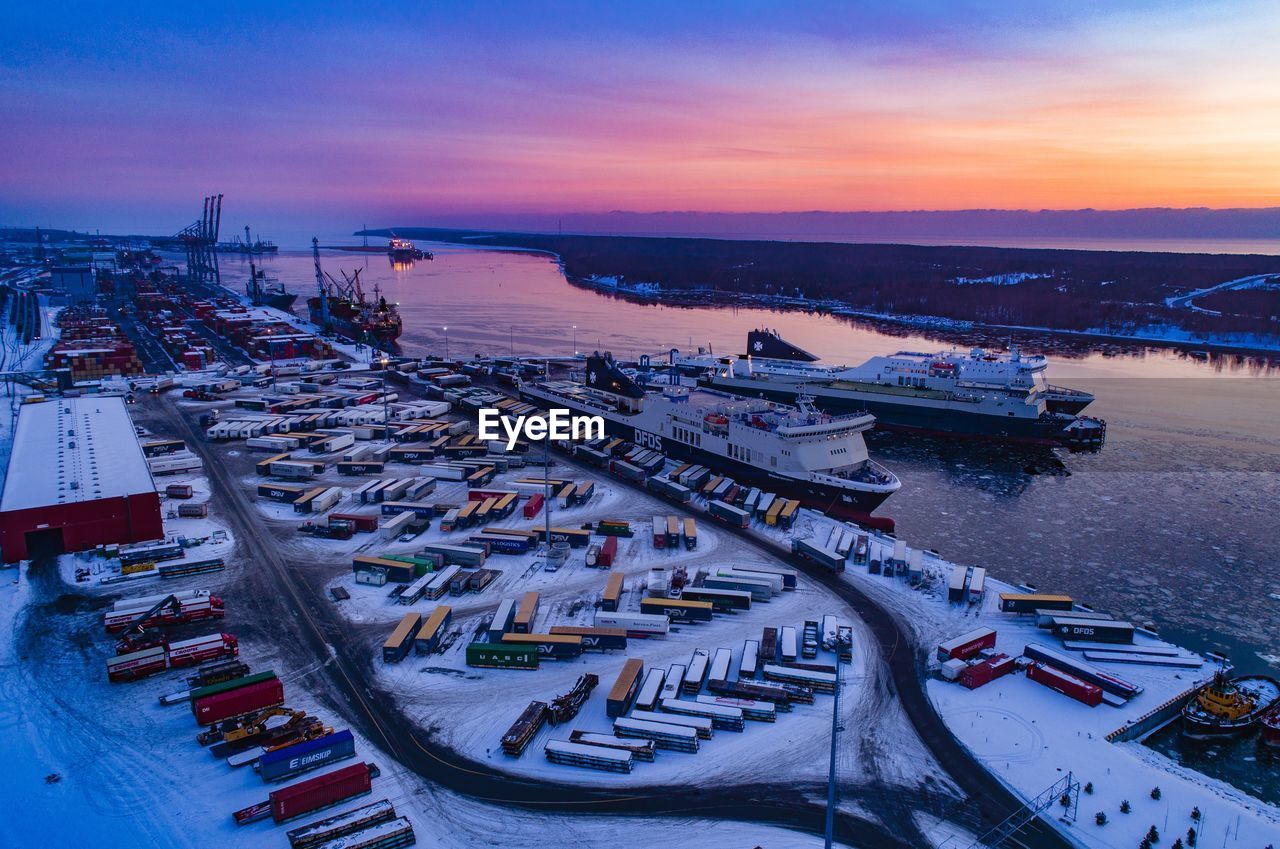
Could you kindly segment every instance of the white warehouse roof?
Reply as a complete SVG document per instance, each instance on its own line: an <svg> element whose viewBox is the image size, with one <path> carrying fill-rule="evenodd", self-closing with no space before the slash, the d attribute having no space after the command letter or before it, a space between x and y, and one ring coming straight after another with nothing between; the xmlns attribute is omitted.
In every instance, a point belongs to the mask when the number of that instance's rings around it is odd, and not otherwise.
<svg viewBox="0 0 1280 849"><path fill-rule="evenodd" d="M83 397L50 400L21 406L7 475L0 504L0 512L61 505L156 491L155 486L122 397Z"/></svg>

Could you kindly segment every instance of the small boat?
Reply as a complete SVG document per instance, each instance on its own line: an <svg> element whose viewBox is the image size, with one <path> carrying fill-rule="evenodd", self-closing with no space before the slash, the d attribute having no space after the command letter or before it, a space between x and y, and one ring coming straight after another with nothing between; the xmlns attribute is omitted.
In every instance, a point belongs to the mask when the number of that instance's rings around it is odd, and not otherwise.
<svg viewBox="0 0 1280 849"><path fill-rule="evenodd" d="M1216 672L1212 681L1199 691L1183 708L1183 735L1193 738L1210 738L1228 736L1247 730L1280 704L1280 682L1267 676L1244 676L1231 678L1224 667Z"/></svg>

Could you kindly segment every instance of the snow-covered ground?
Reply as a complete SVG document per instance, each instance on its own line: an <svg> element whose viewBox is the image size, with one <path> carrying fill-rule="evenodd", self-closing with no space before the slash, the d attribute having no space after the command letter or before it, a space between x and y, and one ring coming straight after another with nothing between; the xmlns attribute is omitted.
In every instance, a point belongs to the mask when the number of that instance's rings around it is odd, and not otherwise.
<svg viewBox="0 0 1280 849"><path fill-rule="evenodd" d="M1080 794L1078 821L1063 827L1086 847L1135 847L1154 823L1168 843L1194 825L1202 835L1199 846L1262 846L1280 842L1280 810L1222 782L1186 769L1137 741L1112 743L1104 738L1207 679L1213 672L1209 663L1195 670L1127 664L1097 664L1108 672L1143 687L1143 692L1118 709L1104 704L1092 708L1035 683L1016 672L973 691L935 676L926 683L930 698L959 740L1006 784L1028 799L1038 795L1070 771L1081 784L1093 783L1093 794ZM864 568L850 564L845 577L902 616L927 648L984 625L997 631L997 650L1017 658L1031 642L1062 650L1060 642L1034 625L1034 617L1000 613L998 595L1018 589L988 577L986 595L981 605L949 604L946 599L951 564L927 553L924 560L927 579L919 589L910 588L904 579L872 575ZM792 533L823 539L833 521L811 511L806 511ZM873 538L871 558L890 558L892 546ZM1138 645L1158 645L1162 642L1140 632L1135 639ZM1204 816L1198 825L1189 818L1192 808L1198 806ZM1107 814L1107 825L1097 827L1093 817L1100 811ZM1133 813L1120 814L1120 801L1128 799ZM771 528L760 531L776 538L785 533ZM1154 787L1160 787L1160 800L1149 797Z"/></svg>
<svg viewBox="0 0 1280 849"><path fill-rule="evenodd" d="M872 741L910 755L879 766L878 778L913 786L921 779L921 764L929 761L896 702L873 684L879 661L868 631L833 595L801 578L799 588L735 616L716 616L712 623L674 627L666 639L631 640L625 652L585 653L579 660L544 662L537 671L475 669L465 666L465 645L479 628L485 627L501 600L534 589L542 596L534 631L544 632L554 625L590 625L610 570L586 568L583 549L574 549L567 564L555 572L544 571L540 555L492 555L484 566L503 572L484 592L401 606L388 596L387 588L357 584L349 570L330 583L351 593L340 609L351 623L381 623L388 633L406 612L428 613L437 603L451 605L457 638L445 653L378 666L380 684L399 696L405 713L457 750L509 772L594 784L696 783L712 777L742 781L785 774L789 779L821 781L827 776L832 698L819 695L814 705L797 705L773 724L748 721L745 733L718 731L696 756L662 751L654 764L638 764L631 775L607 774L547 763L541 753L547 740L566 739L572 729L611 733L612 723L604 708L608 691L627 657L641 657L647 669L686 663L695 648L732 650L735 676L746 639L759 640L762 627L792 625L801 631L804 621L836 612L855 625L854 662L842 666L842 716L846 727L860 729L858 743L841 747L841 780L856 781L868 774L859 752ZM626 576L619 610L637 612L650 568L684 566L690 575L713 566L767 564L770 559L706 522L699 522L697 550L653 548L649 531L652 516L673 513L673 507L605 477L573 469L572 478L596 480L595 496L586 504L553 513L552 524L573 527L603 518L629 519L637 534L621 542L613 570ZM547 701L569 690L580 674L594 672L601 682L572 724L542 730L518 761L500 753L499 738L531 700ZM443 534L435 526L412 542L383 541L370 534L357 534L350 542L314 541L310 544L330 558L357 553L410 553L435 540L464 541L475 529ZM467 497L464 484L440 481L431 501L462 501ZM519 512L489 527L541 528L543 519L524 520ZM267 517L297 519L289 506L260 501L259 508ZM499 477L490 487L501 488L512 479L537 473L515 469ZM835 663L834 655L823 651L816 662ZM483 702L486 711L469 709Z"/></svg>

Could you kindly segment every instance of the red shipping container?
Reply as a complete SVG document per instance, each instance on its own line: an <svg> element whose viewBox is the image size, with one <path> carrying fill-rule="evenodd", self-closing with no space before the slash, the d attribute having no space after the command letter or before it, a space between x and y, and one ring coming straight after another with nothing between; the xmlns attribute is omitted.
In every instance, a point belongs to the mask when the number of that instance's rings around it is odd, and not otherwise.
<svg viewBox="0 0 1280 849"><path fill-rule="evenodd" d="M528 499L523 508L523 512L524 518L529 519L535 518L542 509L544 501L544 496L540 493L535 493Z"/></svg>
<svg viewBox="0 0 1280 849"><path fill-rule="evenodd" d="M271 679L232 690L210 695L193 702L193 714L200 725L211 725L230 718L266 708L283 704L284 700L283 684L277 679Z"/></svg>
<svg viewBox="0 0 1280 849"><path fill-rule="evenodd" d="M971 665L962 670L959 677L959 683L970 689L975 689L997 678L1007 674L1013 670L1015 666L1014 660L1006 655L999 654L979 663Z"/></svg>
<svg viewBox="0 0 1280 849"><path fill-rule="evenodd" d="M975 655L985 649L994 648L996 640L996 632L988 628L979 628L939 645L937 651L938 661L943 662L954 658L966 659Z"/></svg>
<svg viewBox="0 0 1280 849"><path fill-rule="evenodd" d="M347 766L297 783L269 793L272 817L277 824L370 792L372 779L378 774L376 766L362 763Z"/></svg>
<svg viewBox="0 0 1280 849"><path fill-rule="evenodd" d="M1096 706L1102 701L1102 690L1098 687L1061 671L1034 662L1027 666L1026 672L1028 678L1061 693L1091 706Z"/></svg>
<svg viewBox="0 0 1280 849"><path fill-rule="evenodd" d="M351 523L353 528L357 531L362 532L372 532L377 530L380 519L378 514L334 513L329 516L329 523L333 524L334 520L346 521Z"/></svg>
<svg viewBox="0 0 1280 849"><path fill-rule="evenodd" d="M603 568L611 568L614 562L616 556L618 545L618 538L615 536L609 536L603 544L597 559L597 565Z"/></svg>

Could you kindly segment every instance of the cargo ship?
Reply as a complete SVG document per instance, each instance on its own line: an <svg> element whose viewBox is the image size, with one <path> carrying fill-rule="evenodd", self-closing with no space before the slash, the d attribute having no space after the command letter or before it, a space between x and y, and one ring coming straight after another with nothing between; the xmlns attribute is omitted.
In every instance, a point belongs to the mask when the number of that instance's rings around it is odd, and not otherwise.
<svg viewBox="0 0 1280 849"><path fill-rule="evenodd" d="M1198 692L1182 709L1183 735L1193 738L1212 738L1233 735L1249 729L1270 711L1280 705L1280 683L1268 676L1246 676L1231 678L1223 668L1215 673L1212 681Z"/></svg>
<svg viewBox="0 0 1280 849"><path fill-rule="evenodd" d="M245 290L253 306L267 306L287 312L291 310L297 295L286 290L277 282L273 284L269 283L264 271L258 269L251 261L250 266L251 273L250 278Z"/></svg>
<svg viewBox="0 0 1280 849"><path fill-rule="evenodd" d="M1049 384L1045 377L1047 362L1043 356L1026 356L1015 350L1003 355L975 348L968 352L919 353L906 351L875 357L854 367L821 365L817 357L782 339L774 330L759 329L748 332L747 354L720 357L704 350L687 357L673 351L672 364L704 385L747 396L793 404L801 394L813 395L817 407L833 414L869 413L875 416L878 428L948 436L1089 449L1102 447L1107 425L1100 419L1079 414L1094 400L1093 394Z"/></svg>
<svg viewBox="0 0 1280 849"><path fill-rule="evenodd" d="M402 321L396 305L387 301L375 285L373 300L368 299L363 291L357 270L351 275L341 272L342 280L338 281L321 270L318 241L313 237L313 255L317 285L317 294L307 299L309 319L323 331L335 333L354 342L390 347L394 345L402 330Z"/></svg>
<svg viewBox="0 0 1280 849"><path fill-rule="evenodd" d="M602 416L608 434L660 452L671 458L704 464L745 484L765 488L840 518L876 523L869 515L902 485L896 475L871 459L862 435L876 423L871 415L837 416L816 411L803 396L795 407L760 399L751 399L678 381L659 386L642 386L607 353L587 356L584 379L520 382L520 398L543 408L566 408L578 414Z"/></svg>

